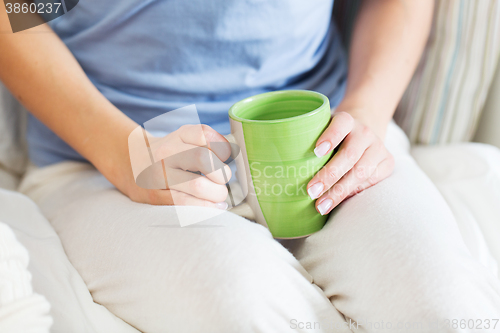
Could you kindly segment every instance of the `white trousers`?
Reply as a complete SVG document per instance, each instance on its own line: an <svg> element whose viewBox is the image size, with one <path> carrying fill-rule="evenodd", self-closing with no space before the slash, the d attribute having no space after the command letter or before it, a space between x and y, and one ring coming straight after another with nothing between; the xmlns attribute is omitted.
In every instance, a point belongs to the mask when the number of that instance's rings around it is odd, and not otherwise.
<svg viewBox="0 0 500 333"><path fill-rule="evenodd" d="M20 189L37 203L60 237L68 257L85 281L95 301L143 332L210 333L241 332L447 332L500 331L500 323L492 330L495 320L500 318L500 283L493 273L495 267L487 267L474 257L464 244L451 211L440 194L409 154L409 144L403 132L391 123L385 143L396 158L394 174L375 186L347 200L335 209L322 230L305 239L277 242L264 227L228 212L202 223L182 228L177 223L175 208L135 203L118 191L90 165L68 162L29 171ZM207 208L179 207L196 218L210 214ZM463 320L470 324L464 329Z"/></svg>

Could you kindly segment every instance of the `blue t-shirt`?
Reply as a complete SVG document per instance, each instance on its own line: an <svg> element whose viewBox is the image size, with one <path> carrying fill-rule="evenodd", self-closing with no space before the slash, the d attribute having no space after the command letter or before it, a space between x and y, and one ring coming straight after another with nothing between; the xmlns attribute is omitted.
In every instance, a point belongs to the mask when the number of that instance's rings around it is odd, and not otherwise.
<svg viewBox="0 0 500 333"><path fill-rule="evenodd" d="M49 24L72 52L90 79L105 97L123 112L139 124L166 112L191 104L196 105L201 121L223 134L229 133L228 109L234 103L249 96L269 91L287 89L304 89L318 91L328 96L333 106L338 104L344 93L347 69L346 58L338 33L332 21L333 0L142 0L83 0L72 10ZM36 165L43 166L66 160L83 160L83 158L35 118L30 116L28 131L30 157ZM179 118L179 127L186 122Z"/></svg>

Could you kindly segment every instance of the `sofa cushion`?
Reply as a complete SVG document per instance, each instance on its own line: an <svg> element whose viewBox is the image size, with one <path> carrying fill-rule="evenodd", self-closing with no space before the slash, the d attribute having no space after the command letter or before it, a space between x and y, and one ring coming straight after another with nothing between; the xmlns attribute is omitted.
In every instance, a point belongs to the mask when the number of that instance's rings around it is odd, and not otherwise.
<svg viewBox="0 0 500 333"><path fill-rule="evenodd" d="M474 139L474 141L490 144L500 148L500 129L499 131L500 123L500 62L495 73L495 78L490 89L486 103L482 113L481 117Z"/></svg>
<svg viewBox="0 0 500 333"><path fill-rule="evenodd" d="M15 174L6 170L0 165L0 189L15 190L16 190L19 184L20 180L20 178Z"/></svg>
<svg viewBox="0 0 500 333"><path fill-rule="evenodd" d="M412 148L411 153L419 165L437 187L447 202L455 217L465 243L471 252L487 267L495 267L496 263L500 263L500 207L500 150L493 146L476 143L461 143L443 146L419 146Z"/></svg>
<svg viewBox="0 0 500 333"><path fill-rule="evenodd" d="M4 85L0 81L0 168L19 176L23 174L26 168L28 159L27 150L27 145L25 136L27 117L27 112L10 93Z"/></svg>

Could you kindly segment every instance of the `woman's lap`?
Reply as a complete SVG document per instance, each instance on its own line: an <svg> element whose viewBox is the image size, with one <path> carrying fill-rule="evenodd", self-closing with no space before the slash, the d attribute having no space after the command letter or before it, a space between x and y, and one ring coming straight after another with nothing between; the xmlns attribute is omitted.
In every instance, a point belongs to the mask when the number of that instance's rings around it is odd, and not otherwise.
<svg viewBox="0 0 500 333"><path fill-rule="evenodd" d="M67 163L30 174L23 185L24 189L39 205L60 237L68 257L86 283L95 301L107 307L113 313L144 332L278 332L290 329L291 321L323 322L328 319L338 323L339 330L326 330L334 332L346 332L343 319L318 287L311 283L312 279L291 254L278 243L264 227L228 212L201 223L181 228L175 215L178 209L189 210L195 219L213 212L206 208L157 206L134 203L117 191L89 166L76 163ZM29 182L32 175L45 180L39 185Z"/></svg>
<svg viewBox="0 0 500 333"><path fill-rule="evenodd" d="M178 332L273 331L282 331L308 324L317 328L320 321L325 331L343 331L334 327L343 325L343 318L335 309L362 325L356 330L370 329L369 324L419 322L423 329L414 331L436 331L425 326L432 320L444 325L446 319L493 319L500 307L499 284L490 272L469 254L462 241L450 210L435 188L408 154L404 136L392 125L387 143L396 158L396 169L391 177L345 202L334 211L324 229L306 239L281 242L295 254L298 261L272 238L267 230L254 223L227 212L202 223L182 228L177 224L176 208L135 204L120 193L90 166L76 163L66 163L33 171L25 179L21 189L37 202L58 233L70 260L85 280L95 300L131 324L146 332L174 331ZM194 214L207 214L204 208L182 207ZM324 293L311 283L311 276Z"/></svg>

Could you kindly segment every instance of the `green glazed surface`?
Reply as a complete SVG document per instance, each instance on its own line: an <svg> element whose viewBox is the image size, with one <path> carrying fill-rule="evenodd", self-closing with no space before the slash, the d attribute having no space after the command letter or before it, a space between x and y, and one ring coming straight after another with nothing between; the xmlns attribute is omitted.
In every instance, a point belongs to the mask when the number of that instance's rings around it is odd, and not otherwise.
<svg viewBox="0 0 500 333"><path fill-rule="evenodd" d="M321 158L317 157L313 151L317 140L330 122L330 106L327 96L311 91L278 91L254 96L241 101L232 106L228 116L242 124L250 171L257 198L267 224L274 237L279 238L293 238L305 236L320 230L325 224L327 216L322 216L316 211L314 202L307 194L307 184L314 174L322 168L331 157L331 153Z"/></svg>

